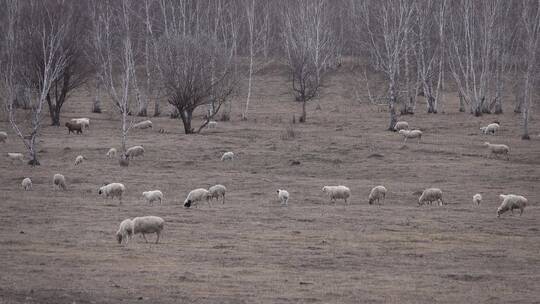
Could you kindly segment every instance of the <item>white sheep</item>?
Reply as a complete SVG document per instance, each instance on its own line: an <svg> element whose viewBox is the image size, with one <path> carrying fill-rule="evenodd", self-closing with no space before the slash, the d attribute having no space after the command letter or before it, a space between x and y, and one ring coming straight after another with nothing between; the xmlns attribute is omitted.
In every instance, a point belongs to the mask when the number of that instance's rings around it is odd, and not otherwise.
<svg viewBox="0 0 540 304"><path fill-rule="evenodd" d="M117 154L117 149L115 148L110 148L107 153L106 156L109 158L115 158Z"/></svg>
<svg viewBox="0 0 540 304"><path fill-rule="evenodd" d="M394 129L396 131L401 131L399 130L409 129L409 125L408 122L404 121L399 121L395 124Z"/></svg>
<svg viewBox="0 0 540 304"><path fill-rule="evenodd" d="M380 203L381 198L383 202L385 201L385 197L387 192L387 190L384 186L380 185L373 188L372 189L369 195L368 202L370 205L374 203L375 201L376 200L379 205Z"/></svg>
<svg viewBox="0 0 540 304"><path fill-rule="evenodd" d="M334 201L338 199L342 199L346 202L344 203L348 203L347 201L350 197L351 193L349 188L345 186L341 185L337 185L339 186L323 186L322 191L328 195L332 202L336 203Z"/></svg>
<svg viewBox="0 0 540 304"><path fill-rule="evenodd" d="M2 143L6 141L8 137L8 136L6 132L0 132L0 142L2 142Z"/></svg>
<svg viewBox="0 0 540 304"><path fill-rule="evenodd" d="M234 153L230 151L228 152L226 152L222 155L221 160L222 161L232 161L234 158Z"/></svg>
<svg viewBox="0 0 540 304"><path fill-rule="evenodd" d="M215 121L209 121L207 126L209 129L216 128L217 126L217 122Z"/></svg>
<svg viewBox="0 0 540 304"><path fill-rule="evenodd" d="M22 184L23 189L27 191L32 189L32 182L30 178L24 178L22 181L21 186Z"/></svg>
<svg viewBox="0 0 540 304"><path fill-rule="evenodd" d="M198 207L198 203L201 201L206 200L209 206L211 206L209 198L210 198L210 194L209 191L203 188L199 188L191 191L189 193L187 197L184 202L184 207L188 208L192 205L194 205Z"/></svg>
<svg viewBox="0 0 540 304"><path fill-rule="evenodd" d="M159 190L154 190L150 191L146 191L142 193L146 201L152 205L154 201L159 201L160 204L162 204L163 197L163 193Z"/></svg>
<svg viewBox="0 0 540 304"><path fill-rule="evenodd" d="M53 179L53 188L55 189L59 189L66 190L66 182L65 177L61 174L54 174Z"/></svg>
<svg viewBox="0 0 540 304"><path fill-rule="evenodd" d="M90 125L90 119L88 118L75 118L70 121L74 123L81 124L85 129L89 129Z"/></svg>
<svg viewBox="0 0 540 304"><path fill-rule="evenodd" d="M505 155L507 160L509 160L509 154L508 156L509 150L510 150L508 146L503 144L490 144L489 142L485 142L484 145L486 147L490 150L490 154L486 157L490 158L491 155L497 156L498 155Z"/></svg>
<svg viewBox="0 0 540 304"><path fill-rule="evenodd" d="M161 217L153 216L144 216L142 217L136 217L132 220L133 224L133 234L141 233L143 237L146 242L148 242L145 236L145 234L157 233L156 245L159 241L161 232L163 231L165 221Z"/></svg>
<svg viewBox="0 0 540 304"><path fill-rule="evenodd" d="M139 146L135 146L128 148L125 154L127 159L128 158L132 158L139 156L144 156L144 150L143 146L137 145Z"/></svg>
<svg viewBox="0 0 540 304"><path fill-rule="evenodd" d="M277 191L278 195L278 199L280 200L282 206L283 205L288 205L288 201L290 196L288 191L282 189L278 189Z"/></svg>
<svg viewBox="0 0 540 304"><path fill-rule="evenodd" d="M422 131L416 129L414 130L405 130L401 129L403 130L399 130L399 134L401 134L404 138L404 143L406 143L407 139L412 138L410 139L417 138L418 140L418 142L419 144L423 133L422 132Z"/></svg>
<svg viewBox="0 0 540 304"><path fill-rule="evenodd" d="M149 120L144 120L146 121L142 121L133 125L133 128L139 129L143 129L152 128L152 122Z"/></svg>
<svg viewBox="0 0 540 304"><path fill-rule="evenodd" d="M222 200L222 204L224 204L226 192L227 191L226 187L220 184L218 184L213 186L208 189L210 199L214 199L214 198L219 201L220 197Z"/></svg>
<svg viewBox="0 0 540 304"><path fill-rule="evenodd" d="M122 197L126 189L126 187L121 183L111 183L101 187L97 190L99 195L103 195L104 194L106 199L110 196L112 200L113 198L118 197L121 204L122 202Z"/></svg>
<svg viewBox="0 0 540 304"><path fill-rule="evenodd" d="M21 162L22 163L24 163L24 155L21 153L12 153L8 152L7 155L9 159L13 162L17 160Z"/></svg>
<svg viewBox="0 0 540 304"><path fill-rule="evenodd" d="M444 204L442 191L438 188L427 188L429 189L425 189L419 199L419 205L422 205L428 201L430 205L433 201L439 202L440 207Z"/></svg>
<svg viewBox="0 0 540 304"><path fill-rule="evenodd" d="M480 205L480 204L482 200L482 195L478 193L474 195L473 198L473 204Z"/></svg>
<svg viewBox="0 0 540 304"><path fill-rule="evenodd" d="M74 165L76 166L82 163L86 158L84 156L80 155L78 155L75 160L75 161Z"/></svg>
<svg viewBox="0 0 540 304"><path fill-rule="evenodd" d="M132 237L134 233L134 224L132 220L130 219L126 219L121 222L118 230L116 233L116 238L119 244L123 243L121 242L125 240L125 244L127 245Z"/></svg>
<svg viewBox="0 0 540 304"><path fill-rule="evenodd" d="M522 215L525 208L528 202L528 200L524 197L519 195L509 194L508 195L500 194L499 196L503 201L499 208L497 210L497 217L501 217L499 216L509 210L513 213L513 209L520 209L520 216Z"/></svg>
<svg viewBox="0 0 540 304"><path fill-rule="evenodd" d="M497 123L491 123L484 127L481 127L480 130L481 130L483 134L490 134L495 135L495 134L498 130L500 127L501 126Z"/></svg>

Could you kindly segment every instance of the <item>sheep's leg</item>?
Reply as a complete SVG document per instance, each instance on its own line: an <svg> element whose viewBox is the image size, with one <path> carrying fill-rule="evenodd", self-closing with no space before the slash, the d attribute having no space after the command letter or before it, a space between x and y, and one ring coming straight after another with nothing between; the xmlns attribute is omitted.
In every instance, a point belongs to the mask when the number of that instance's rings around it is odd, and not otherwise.
<svg viewBox="0 0 540 304"><path fill-rule="evenodd" d="M147 239L146 238L144 233L142 233L142 237L143 237L146 243L148 243Z"/></svg>
<svg viewBox="0 0 540 304"><path fill-rule="evenodd" d="M207 199L207 204L208 202L209 207L213 207L212 206L210 202L210 199Z"/></svg>
<svg viewBox="0 0 540 304"><path fill-rule="evenodd" d="M158 244L160 237L160 232L158 231L157 233L156 231L157 237L155 244Z"/></svg>
<svg viewBox="0 0 540 304"><path fill-rule="evenodd" d="M223 195L222 200L222 204L224 204L225 200L225 195Z"/></svg>

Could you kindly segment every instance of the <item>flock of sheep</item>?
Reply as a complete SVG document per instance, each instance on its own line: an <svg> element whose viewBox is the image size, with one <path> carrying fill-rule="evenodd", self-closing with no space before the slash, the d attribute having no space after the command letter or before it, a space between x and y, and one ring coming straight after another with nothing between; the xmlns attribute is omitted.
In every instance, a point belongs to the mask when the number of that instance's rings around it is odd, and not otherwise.
<svg viewBox="0 0 540 304"><path fill-rule="evenodd" d="M164 227L165 222L162 218L155 216L145 216L126 219L122 221L116 234L117 242L127 244L134 234L141 234L146 241L146 234L157 233L156 243L159 242L160 235ZM223 185L219 184L213 186L208 189L200 188L190 191L184 201L184 207L189 208L193 206L198 207L199 203L204 202L211 206L210 201L214 199L219 200L224 204L227 188ZM511 194L505 195L501 194L499 198L503 201L497 211L497 217L509 210L520 209L520 216L527 204L527 199L523 196ZM322 192L329 196L330 201L343 200L347 204L352 194L348 187L341 185L322 187ZM98 188L98 194L112 199L117 198L122 204L122 197L126 191L126 187L121 183L108 183ZM444 203L442 190L435 188L429 188L424 190L418 200L418 205L438 203L441 207ZM422 131L417 129L409 129L409 124L404 121L400 121L395 124L395 129L405 140L415 138L420 142L422 135ZM90 118L77 118L69 121L64 125L68 128L68 133L81 133L90 127ZM372 189L368 197L368 204L384 202L388 191L386 187L379 185ZM145 200L150 204L157 202L162 203L164 196L161 190L151 190L141 193ZM509 147L502 144L491 144L485 141L485 145L493 155L504 155L508 159ZM131 159L144 155L144 148L139 145L128 148L122 158ZM61 174L53 174L53 189L63 190L67 189L65 177ZM287 206L290 198L289 191L282 189L277 189L277 195L282 206ZM498 132L500 125L497 121L481 128L482 133L494 135ZM143 129L152 128L152 122L147 120L134 124L134 128ZM6 153L9 159L24 162L24 157L22 153ZM27 177L22 180L21 186L25 190L32 190L32 180ZM222 154L221 161L233 161L235 157L233 152L229 151ZM107 158L117 158L117 149L110 148L106 154ZM479 205L482 200L481 194L474 194L472 203ZM82 155L77 155L74 165L80 165L86 158ZM5 142L7 138L7 132L0 132L0 142ZM206 127L214 129L218 123L212 122Z"/></svg>

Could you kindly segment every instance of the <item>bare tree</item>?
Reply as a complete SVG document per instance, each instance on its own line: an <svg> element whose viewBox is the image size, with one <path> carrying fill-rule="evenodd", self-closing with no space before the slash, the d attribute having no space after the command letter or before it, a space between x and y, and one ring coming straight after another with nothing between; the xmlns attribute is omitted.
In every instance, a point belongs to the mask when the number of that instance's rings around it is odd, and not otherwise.
<svg viewBox="0 0 540 304"><path fill-rule="evenodd" d="M331 26L331 21L328 6L328 1L324 0L308 1L310 0L299 0L301 1L289 2L290 5L283 8L282 14L283 20L283 35L284 47L292 84L292 88L298 101L302 102L302 114L299 121L306 122L306 103L317 95L322 83L323 78L331 65L330 62L335 57L336 37Z"/></svg>
<svg viewBox="0 0 540 304"><path fill-rule="evenodd" d="M536 68L540 42L540 0L528 1L522 2L522 9L520 21L523 32L523 49L525 57L524 89L524 101L522 109L523 121L523 130L522 139L526 140L530 139L528 127L529 122L530 110L532 104L533 94L533 88L537 74Z"/></svg>
<svg viewBox="0 0 540 304"><path fill-rule="evenodd" d="M129 117L131 102L130 89L134 87L133 75L135 74L135 63L133 51L132 36L132 23L131 6L132 2L129 0L123 0L119 3L111 0L98 2L99 23L100 32L94 33L95 45L100 64L99 69L99 75L112 100L114 106L121 116L121 141L122 157L125 158L126 146L128 134L133 125L133 118Z"/></svg>
<svg viewBox="0 0 540 304"><path fill-rule="evenodd" d="M6 0L1 4L7 13L7 33L4 40L3 63L3 86L6 92L5 103L11 126L15 132L22 141L30 156L29 164L34 166L40 164L37 155L37 141L41 127L43 107L54 81L61 76L67 63L67 54L62 47L68 36L69 24L53 17L46 2L34 2L22 3L18 1ZM33 97L28 118L21 120L17 119L14 101L16 82L20 82L31 89ZM28 55L39 55L40 60L30 61ZM33 52L34 47L38 47L40 52Z"/></svg>
<svg viewBox="0 0 540 304"><path fill-rule="evenodd" d="M388 87L388 105L390 116L390 120L388 130L393 130L397 119L395 108L398 94L399 82L398 74L403 57L406 52L407 42L411 35L413 20L414 5L413 1L401 0L394 1L390 0L376 1L364 0L352 0L352 10L358 13L358 18L355 23L358 42L363 49L367 49L371 56L373 66L384 73Z"/></svg>
<svg viewBox="0 0 540 304"><path fill-rule="evenodd" d="M232 67L231 58L226 50L219 46L219 42L215 41L210 37L201 35L195 37L188 35L172 35L168 38L163 37L160 42L160 49L164 51L160 52L159 63L163 72L163 79L164 93L169 103L177 109L182 120L186 134L196 133L192 126L193 111L200 106L208 104L212 99L217 104L214 111L197 131L198 132L205 126L212 116L217 114L221 106L233 93L235 86L234 75Z"/></svg>

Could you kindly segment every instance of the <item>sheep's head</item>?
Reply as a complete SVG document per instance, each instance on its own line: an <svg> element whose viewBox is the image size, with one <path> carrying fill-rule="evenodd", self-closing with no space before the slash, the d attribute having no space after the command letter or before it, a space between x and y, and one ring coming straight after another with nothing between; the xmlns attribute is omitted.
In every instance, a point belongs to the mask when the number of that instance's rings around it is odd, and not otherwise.
<svg viewBox="0 0 540 304"><path fill-rule="evenodd" d="M186 200L184 203L184 207L187 208L191 207L192 203L192 201L190 200Z"/></svg>
<svg viewBox="0 0 540 304"><path fill-rule="evenodd" d="M98 194L101 195L102 195L103 191L103 187L102 187L98 189Z"/></svg>
<svg viewBox="0 0 540 304"><path fill-rule="evenodd" d="M116 233L116 238L119 244L123 243L122 242L122 238L123 238L121 233L119 232Z"/></svg>
<svg viewBox="0 0 540 304"><path fill-rule="evenodd" d="M491 144L488 142L484 142L484 144L483 145L487 147L488 146Z"/></svg>
<svg viewBox="0 0 540 304"><path fill-rule="evenodd" d="M374 199L370 197L368 201L368 204L371 204L369 205L373 204Z"/></svg>
<svg viewBox="0 0 540 304"><path fill-rule="evenodd" d="M322 189L322 191L326 193L328 191L328 187L326 186L325 185Z"/></svg>

